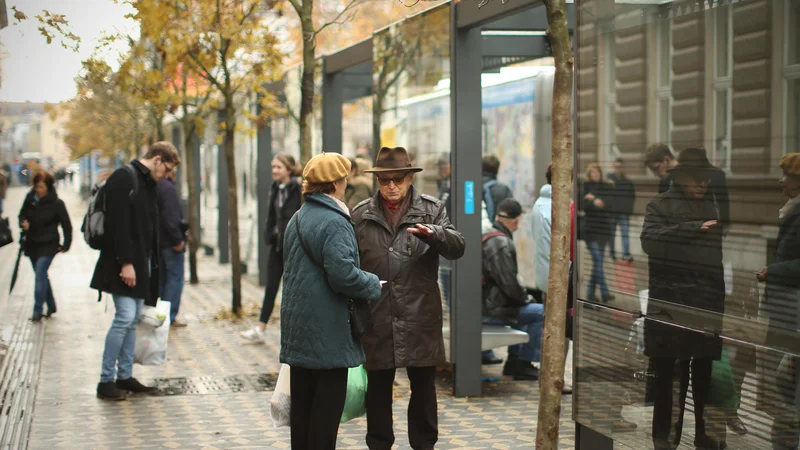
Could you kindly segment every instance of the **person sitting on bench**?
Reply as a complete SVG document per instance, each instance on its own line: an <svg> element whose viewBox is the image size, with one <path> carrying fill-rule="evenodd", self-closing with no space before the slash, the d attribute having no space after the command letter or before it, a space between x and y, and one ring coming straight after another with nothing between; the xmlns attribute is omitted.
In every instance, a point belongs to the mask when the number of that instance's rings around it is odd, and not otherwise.
<svg viewBox="0 0 800 450"><path fill-rule="evenodd" d="M508 347L508 358L504 366L503 375L513 376L514 380L537 380L539 375L532 362L539 362L541 357L541 340L544 315L544 308L542 304L534 303L519 279L516 251L512 235L519 227L522 211L521 205L514 199L506 199L497 204L496 219L493 228L482 237L483 268L483 324L488 325L508 325L515 329L529 333L529 342Z"/></svg>

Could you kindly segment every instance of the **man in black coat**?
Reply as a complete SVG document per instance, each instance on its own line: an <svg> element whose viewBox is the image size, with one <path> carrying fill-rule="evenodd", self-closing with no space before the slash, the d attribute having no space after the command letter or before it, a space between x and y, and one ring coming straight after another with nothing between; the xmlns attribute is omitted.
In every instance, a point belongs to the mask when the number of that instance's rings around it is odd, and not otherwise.
<svg viewBox="0 0 800 450"><path fill-rule="evenodd" d="M515 380L537 380L539 375L532 362L541 362L541 343L544 314L544 305L532 302L519 278L516 250L513 239L513 232L519 228L522 212L522 208L517 200L507 199L498 203L496 215L497 219L492 230L482 236L482 254L484 281L482 296L483 300L483 323L489 325L508 325L529 334L529 341L525 344L510 346L508 350L509 355L502 374L513 376Z"/></svg>
<svg viewBox="0 0 800 450"><path fill-rule="evenodd" d="M124 390L135 393L154 393L157 388L144 386L131 376L134 359L135 333L143 305L156 306L159 294L159 252L158 237L159 223L156 188L156 184L179 165L179 157L175 148L171 143L162 141L152 144L143 159L131 161L137 179L135 183L130 170L119 168L107 180L104 189L107 208L104 226L106 245L101 251L91 283L93 289L112 294L116 310L114 320L106 338L100 382L97 387L97 398L111 400L125 400Z"/></svg>

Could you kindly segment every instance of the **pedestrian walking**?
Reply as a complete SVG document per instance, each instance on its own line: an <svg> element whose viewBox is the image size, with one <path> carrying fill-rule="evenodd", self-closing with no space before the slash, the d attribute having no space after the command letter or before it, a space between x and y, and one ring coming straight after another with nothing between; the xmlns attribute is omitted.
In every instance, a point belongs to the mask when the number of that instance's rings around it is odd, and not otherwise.
<svg viewBox="0 0 800 450"><path fill-rule="evenodd" d="M514 199L505 199L497 205L496 220L492 230L482 236L483 287L482 291L483 307L483 323L487 325L508 325L515 329L526 332L530 338L527 343L508 347L508 358L503 369L503 375L512 377L516 380L538 380L540 371L531 364L541 362L541 344L544 316L544 304L534 302L521 282L518 271L517 253L512 234L519 229L523 207Z"/></svg>
<svg viewBox="0 0 800 450"><path fill-rule="evenodd" d="M346 398L348 369L365 363L364 349L352 329L349 310L349 301L378 301L381 296L381 283L377 276L360 269L360 258L355 234L349 211L343 201L350 169L350 161L338 153L324 153L311 159L305 169L302 190L305 204L289 221L286 231L284 251L286 266L281 307L281 362L290 366L291 423L291 448L295 450L334 450Z"/></svg>
<svg viewBox="0 0 800 450"><path fill-rule="evenodd" d="M186 327L186 323L177 320L180 308L182 294L185 281L185 259L186 237L180 200L175 184L177 170L172 170L161 180L156 184L159 218L159 236L161 261L159 267L160 299L170 302L170 327L177 328Z"/></svg>
<svg viewBox="0 0 800 450"><path fill-rule="evenodd" d="M3 205L9 183L9 172L4 170L0 169L0 217L3 212Z"/></svg>
<svg viewBox="0 0 800 450"><path fill-rule="evenodd" d="M644 329L645 355L649 357L655 373L652 439L656 450L674 449L680 444L687 390L691 379L695 421L695 447L705 449L725 449L725 426L722 418L717 422L706 409L711 390L712 362L721 358L722 342L717 333L721 330L725 303L725 290L722 259L722 229L716 204L706 195L714 169L708 161L702 149L690 148L681 152L678 165L668 171L675 181L668 191L653 198L647 206L641 240L643 250L650 259L649 297L660 301L649 303ZM701 309L711 312L705 320L703 332L670 324L674 320L670 309L659 305L663 302L674 304L673 308ZM674 378L679 378L681 395L674 406L673 390ZM720 440L714 440L707 432L713 427L719 432Z"/></svg>
<svg viewBox="0 0 800 450"><path fill-rule="evenodd" d="M624 161L620 158L615 161L614 165L615 171L607 177L613 184L613 190L614 196L610 206L611 210L614 215L614 223L612 232L610 238L610 255L613 261L617 259L616 252L616 231L619 227L622 242L623 260L628 263L634 262L630 250L630 240L629 236L630 224L630 217L633 213L633 210L636 194L634 183L627 177L624 166Z"/></svg>
<svg viewBox="0 0 800 450"><path fill-rule="evenodd" d="M35 273L34 306L32 318L32 322L40 322L43 317L49 317L56 313L57 307L48 275L48 270L55 256L59 253L68 251L72 241L72 226L64 203L58 196L55 189L55 178L46 171L39 171L32 176L33 187L27 195L19 214L19 223L26 236L25 254L30 260ZM58 231L59 225L63 232L63 243ZM44 304L48 305L47 310L43 311Z"/></svg>
<svg viewBox="0 0 800 450"><path fill-rule="evenodd" d="M768 320L767 342L776 343L785 341L784 335L800 329L800 314L798 310L798 293L800 289L800 197L800 153L789 153L781 158L780 167L783 171L780 181L782 191L788 200L778 213L780 226L773 260L757 274L758 281L766 282L765 298L760 310ZM757 382L758 401L757 407L774 418L771 430L772 448L776 450L796 450L800 445L800 384L797 377L798 358L785 351L778 352L759 350L759 376Z"/></svg>
<svg viewBox="0 0 800 450"><path fill-rule="evenodd" d="M266 242L270 246L267 262L267 279L264 297L258 324L252 329L244 331L239 335L247 342L260 344L265 342L264 334L267 323L273 311L277 295L284 272L284 238L289 220L301 208L301 186L297 176L301 174L293 156L287 153L278 153L272 161L272 174L273 182L269 202L268 215L265 232Z"/></svg>
<svg viewBox="0 0 800 450"><path fill-rule="evenodd" d="M143 305L156 306L159 294L159 246L158 242L159 222L157 202L156 184L176 168L180 161L175 147L170 142L160 141L151 145L142 159L131 161L132 170L122 167L113 172L103 188L106 202L104 246L101 250L91 283L92 288L112 295L116 311L111 327L105 340L100 381L97 386L97 398L109 400L122 400L126 398L124 392L141 393L155 393L157 388L143 385L132 376L136 331Z"/></svg>
<svg viewBox="0 0 800 450"><path fill-rule="evenodd" d="M363 269L388 281L380 301L370 304L372 327L363 339L369 381L366 401L368 429L366 440L369 449L390 449L395 441L392 416L393 386L396 369L405 368L412 384L408 415L409 444L416 450L433 449L438 439L438 421L435 383L436 365L444 361L444 343L442 333L442 300L438 282L439 258L458 259L464 254L465 238L450 223L443 203L435 198L418 192L413 185L414 174L423 170L412 165L406 148L384 148L378 153L374 167L367 172L374 173L379 186L376 195L358 205L353 214Z"/></svg>
<svg viewBox="0 0 800 450"><path fill-rule="evenodd" d="M592 269L590 278L588 282L587 293L589 300L597 302L596 291L599 286L601 296L600 301L607 303L615 298L609 292L604 273L604 253L612 232L613 224L613 214L610 210L610 201L613 197L613 186L604 179L602 171L598 164L594 163L588 165L581 193L582 208L585 214L582 225L582 236L592 257Z"/></svg>

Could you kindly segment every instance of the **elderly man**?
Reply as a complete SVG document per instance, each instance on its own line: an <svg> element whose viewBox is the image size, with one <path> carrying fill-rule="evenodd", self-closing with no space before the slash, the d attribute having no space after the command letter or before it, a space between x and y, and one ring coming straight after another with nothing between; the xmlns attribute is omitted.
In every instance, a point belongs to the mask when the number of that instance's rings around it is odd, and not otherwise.
<svg viewBox="0 0 800 450"><path fill-rule="evenodd" d="M413 186L413 174L422 170L412 165L406 148L381 148L373 168L365 172L374 173L380 190L375 196L359 204L353 213L363 270L376 274L388 283L379 302L371 303L371 329L363 338L369 380L366 401L368 428L366 443L371 450L390 450L394 442L392 414L392 388L397 368L406 368L411 385L408 419L409 441L414 450L432 450L438 439L438 422L435 383L436 365L444 361L444 346L442 334L442 306L438 278L439 256L454 260L464 255L465 239L450 223L443 203L433 197L419 193Z"/></svg>

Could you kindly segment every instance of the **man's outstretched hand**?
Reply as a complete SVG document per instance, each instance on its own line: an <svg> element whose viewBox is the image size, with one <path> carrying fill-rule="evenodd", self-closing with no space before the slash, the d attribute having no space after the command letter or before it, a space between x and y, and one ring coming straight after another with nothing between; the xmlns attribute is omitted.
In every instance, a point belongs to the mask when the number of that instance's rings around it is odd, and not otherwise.
<svg viewBox="0 0 800 450"><path fill-rule="evenodd" d="M416 226L408 228L408 232L420 238L426 238L430 237L434 234L433 230L424 225L416 225Z"/></svg>

